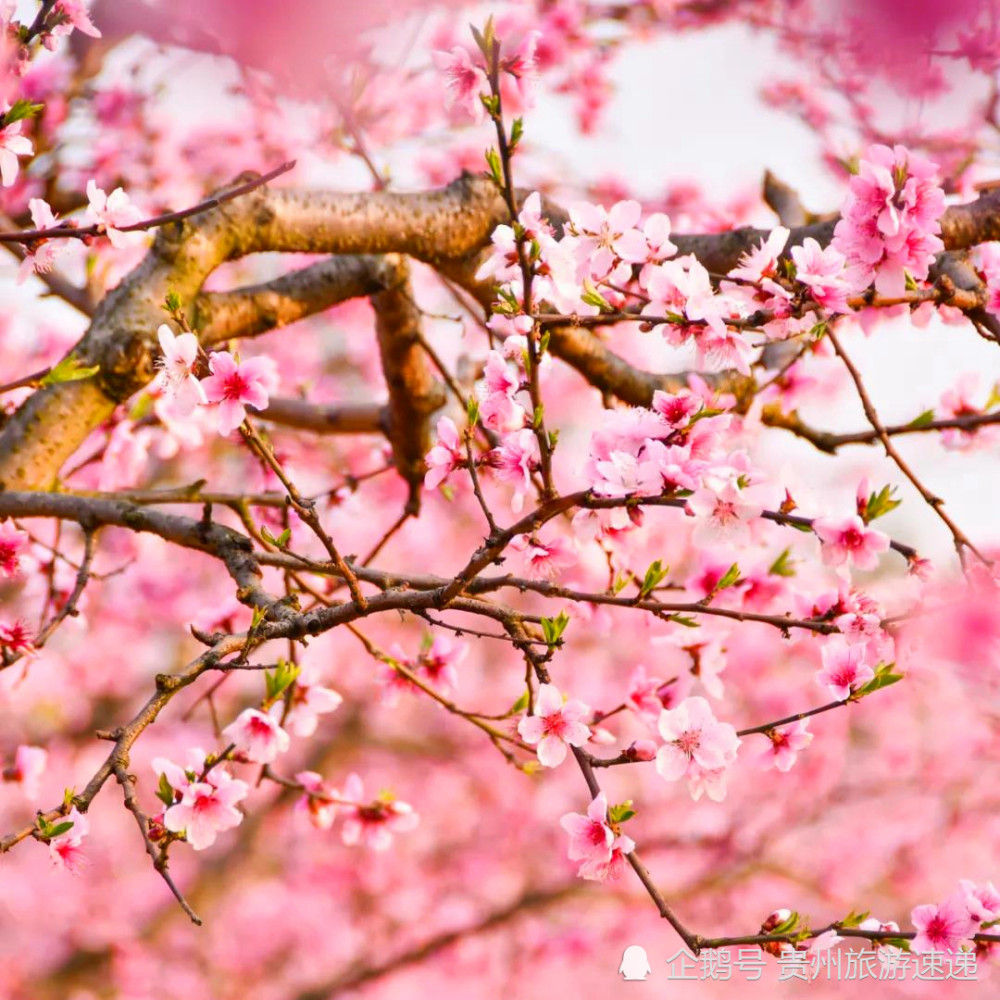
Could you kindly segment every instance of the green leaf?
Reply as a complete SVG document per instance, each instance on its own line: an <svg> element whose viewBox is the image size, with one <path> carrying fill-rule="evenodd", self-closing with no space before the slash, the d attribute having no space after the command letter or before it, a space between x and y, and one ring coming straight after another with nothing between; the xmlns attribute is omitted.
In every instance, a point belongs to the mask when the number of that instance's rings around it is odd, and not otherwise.
<svg viewBox="0 0 1000 1000"><path fill-rule="evenodd" d="M58 837L72 829L74 825L74 822L68 820L49 827L46 836L50 838L54 838Z"/></svg>
<svg viewBox="0 0 1000 1000"><path fill-rule="evenodd" d="M39 112L43 110L44 104L35 104L28 100L23 98L15 101L11 108L0 116L0 120L3 126L9 125L17 121L31 119L37 116Z"/></svg>
<svg viewBox="0 0 1000 1000"><path fill-rule="evenodd" d="M48 386L88 379L95 375L100 369L100 365L84 366L73 352L52 368L40 381L40 386Z"/></svg>
<svg viewBox="0 0 1000 1000"><path fill-rule="evenodd" d="M863 509L859 513L866 524L890 512L901 505L901 501L894 499L895 487L887 485L877 492L872 492Z"/></svg>
<svg viewBox="0 0 1000 1000"><path fill-rule="evenodd" d="M165 805L169 807L174 803L175 797L175 792L165 775L161 773L157 790L156 795Z"/></svg>
<svg viewBox="0 0 1000 1000"><path fill-rule="evenodd" d="M888 937L890 938L880 939L885 945L895 947L907 952L911 952L911 942L907 939L895 937Z"/></svg>
<svg viewBox="0 0 1000 1000"><path fill-rule="evenodd" d="M509 141L509 148L512 153L523 137L524 132L523 119L519 117L513 120Z"/></svg>
<svg viewBox="0 0 1000 1000"><path fill-rule="evenodd" d="M636 811L633 807L633 800L626 800L625 802L610 806L608 813L609 822L616 824L622 824L636 815Z"/></svg>
<svg viewBox="0 0 1000 1000"><path fill-rule="evenodd" d="M584 281L584 291L581 297L582 301L597 308L603 312L609 312L613 311L612 307L602 295L590 279L586 278Z"/></svg>
<svg viewBox="0 0 1000 1000"><path fill-rule="evenodd" d="M767 933L776 935L789 934L794 932L797 928L800 920L800 915L794 910L786 920Z"/></svg>
<svg viewBox="0 0 1000 1000"><path fill-rule="evenodd" d="M134 403L129 410L128 415L128 419L134 422L140 420L151 412L153 407L153 399L149 393L144 392L139 394Z"/></svg>
<svg viewBox="0 0 1000 1000"><path fill-rule="evenodd" d="M267 701L273 702L280 698L284 693L295 681L301 672L301 668L284 660L279 660L274 671L265 671L265 678Z"/></svg>
<svg viewBox="0 0 1000 1000"><path fill-rule="evenodd" d="M180 311L181 307L181 301L179 295L173 291L169 291L166 295L164 303L166 309L170 314L174 314Z"/></svg>
<svg viewBox="0 0 1000 1000"><path fill-rule="evenodd" d="M663 567L661 560L657 559L652 562L646 571L638 595L638 599L643 599L649 596L663 581L669 573L669 566Z"/></svg>
<svg viewBox="0 0 1000 1000"><path fill-rule="evenodd" d="M851 695L851 700L856 701L884 688L892 685L902 680L905 675L893 673L894 663L886 665L881 665L876 668L874 678Z"/></svg>
<svg viewBox="0 0 1000 1000"><path fill-rule="evenodd" d="M719 581L714 589L717 592L724 590L738 582L740 575L740 570L737 563L733 563L722 578Z"/></svg>
<svg viewBox="0 0 1000 1000"><path fill-rule="evenodd" d="M795 568L795 561L791 557L791 549L786 547L779 555L770 566L768 570L768 575L777 575L783 577L790 577L795 576L796 572Z"/></svg>
<svg viewBox="0 0 1000 1000"><path fill-rule="evenodd" d="M291 528L284 529L280 535L275 537L266 525L261 525L260 532L263 539L268 543L282 549L286 548L291 536Z"/></svg>
<svg viewBox="0 0 1000 1000"><path fill-rule="evenodd" d="M870 916L870 911L865 911L859 914L851 910L848 916L838 923L840 928L856 928L865 920Z"/></svg>
<svg viewBox="0 0 1000 1000"><path fill-rule="evenodd" d="M674 622L688 628L699 628L700 624L695 618L678 613L676 613L669 616L667 620Z"/></svg>
<svg viewBox="0 0 1000 1000"><path fill-rule="evenodd" d="M474 396L470 395L467 401L467 417L469 426L474 428L477 424L479 419L479 400Z"/></svg>
<svg viewBox="0 0 1000 1000"><path fill-rule="evenodd" d="M933 422L935 414L933 409L928 409L912 420L907 426L911 428L919 428L928 426Z"/></svg>
<svg viewBox="0 0 1000 1000"><path fill-rule="evenodd" d="M570 620L565 611L560 611L559 615L554 618L550 618L542 617L541 622L544 637L547 645L551 648L555 647L559 643L564 632Z"/></svg>
<svg viewBox="0 0 1000 1000"><path fill-rule="evenodd" d="M808 336L810 339L817 340L821 339L826 333L829 326L825 320L817 323L812 326L809 331Z"/></svg>
<svg viewBox="0 0 1000 1000"><path fill-rule="evenodd" d="M508 714L513 715L522 713L526 710L529 703L529 691L526 689L512 706Z"/></svg>
<svg viewBox="0 0 1000 1000"><path fill-rule="evenodd" d="M505 186L503 177L501 161L499 154L495 148L492 147L485 151L485 157L489 170L491 176L495 184L502 190ZM484 105L488 103L488 98L483 98Z"/></svg>
<svg viewBox="0 0 1000 1000"><path fill-rule="evenodd" d="M625 571L617 574L611 588L613 596L616 596L635 579L631 572Z"/></svg>

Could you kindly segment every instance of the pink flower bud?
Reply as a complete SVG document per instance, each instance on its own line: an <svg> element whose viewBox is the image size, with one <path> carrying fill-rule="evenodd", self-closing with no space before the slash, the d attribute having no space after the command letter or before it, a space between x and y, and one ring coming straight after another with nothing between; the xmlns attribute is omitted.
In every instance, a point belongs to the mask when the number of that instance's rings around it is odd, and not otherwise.
<svg viewBox="0 0 1000 1000"><path fill-rule="evenodd" d="M637 761L650 761L655 759L657 750L656 744L651 740L641 739L634 742L629 748L628 752L630 756Z"/></svg>

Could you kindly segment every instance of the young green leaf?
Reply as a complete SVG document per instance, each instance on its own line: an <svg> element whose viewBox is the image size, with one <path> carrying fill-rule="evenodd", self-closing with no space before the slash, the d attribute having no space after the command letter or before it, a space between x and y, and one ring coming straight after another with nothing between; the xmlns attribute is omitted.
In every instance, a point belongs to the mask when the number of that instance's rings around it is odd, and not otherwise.
<svg viewBox="0 0 1000 1000"><path fill-rule="evenodd" d="M95 375L100 369L99 365L89 366L84 366L76 356L72 353L55 365L40 381L40 386L48 386L88 379Z"/></svg>

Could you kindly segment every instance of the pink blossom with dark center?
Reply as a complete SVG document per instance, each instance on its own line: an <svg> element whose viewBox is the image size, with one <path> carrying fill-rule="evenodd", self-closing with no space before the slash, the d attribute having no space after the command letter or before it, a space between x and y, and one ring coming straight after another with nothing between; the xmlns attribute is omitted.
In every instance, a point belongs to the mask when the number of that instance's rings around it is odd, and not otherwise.
<svg viewBox="0 0 1000 1000"><path fill-rule="evenodd" d="M978 925L972 918L962 898L957 895L939 905L927 904L916 907L910 915L917 934L911 943L911 948L914 953L938 952L953 953L959 950L975 931Z"/></svg>
<svg viewBox="0 0 1000 1000"><path fill-rule="evenodd" d="M27 534L15 528L11 522L0 523L0 577L11 577L16 575L20 568L20 554L28 538Z"/></svg>
<svg viewBox="0 0 1000 1000"><path fill-rule="evenodd" d="M238 360L227 351L212 353L209 358L210 376L202 380L201 385L209 402L218 404L219 432L224 435L238 428L245 418L247 405L261 411L267 407L269 393L276 387L277 377L275 364L270 358L260 357Z"/></svg>
<svg viewBox="0 0 1000 1000"><path fill-rule="evenodd" d="M856 513L840 519L817 517L813 523L813 530L821 540L823 561L832 566L841 566L851 563L860 569L871 570L877 567L880 554L889 548L890 540L885 534L866 525Z"/></svg>
<svg viewBox="0 0 1000 1000"><path fill-rule="evenodd" d="M590 707L581 701L572 698L564 703L562 694L557 687L551 684L540 684L531 715L524 715L518 725L518 732L527 744L537 744L538 761L545 767L556 767L564 761L568 746L580 747L584 745L591 736L589 727L580 720L590 716Z"/></svg>
<svg viewBox="0 0 1000 1000"><path fill-rule="evenodd" d="M425 460L428 468L423 482L426 489L435 489L448 478L452 471L463 466L467 460L461 446L459 433L453 421L448 417L440 417L437 426L438 443L430 449Z"/></svg>
<svg viewBox="0 0 1000 1000"><path fill-rule="evenodd" d="M83 841L90 829L89 819L74 806L64 819L56 819L56 825L62 822L72 822L72 827L64 833L52 838L48 844L51 859L54 864L73 874L79 874L87 862L83 849Z"/></svg>
<svg viewBox="0 0 1000 1000"><path fill-rule="evenodd" d="M842 640L828 642L822 649L823 666L817 675L817 682L827 687L837 700L843 700L873 679L875 671L866 663L867 647L862 645L848 645Z"/></svg>
<svg viewBox="0 0 1000 1000"><path fill-rule="evenodd" d="M345 819L341 832L342 842L348 846L362 845L376 851L385 851L391 846L394 834L412 831L419 824L419 816L408 803L399 801L388 795L383 795L371 802L365 803L362 780L357 774L351 773L346 780L342 794L347 803L343 806Z"/></svg>
<svg viewBox="0 0 1000 1000"><path fill-rule="evenodd" d="M243 754L249 761L262 764L272 763L280 753L287 751L290 741L289 735L281 726L278 720L284 708L283 703L277 702L267 714L256 709L249 708L244 710L235 720L222 730L222 736L235 746L236 752Z"/></svg>
<svg viewBox="0 0 1000 1000"><path fill-rule="evenodd" d="M813 739L813 734L808 731L808 719L804 719L766 733L770 744L759 756L758 763L764 770L773 767L782 772L788 772L797 760L798 752L809 746Z"/></svg>

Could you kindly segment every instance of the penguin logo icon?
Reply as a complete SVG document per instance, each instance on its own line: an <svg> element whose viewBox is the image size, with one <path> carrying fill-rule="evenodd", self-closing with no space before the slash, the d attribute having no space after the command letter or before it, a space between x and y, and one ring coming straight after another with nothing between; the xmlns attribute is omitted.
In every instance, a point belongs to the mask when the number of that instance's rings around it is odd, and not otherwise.
<svg viewBox="0 0 1000 1000"><path fill-rule="evenodd" d="M633 945L626 948L623 954L621 963L618 971L625 981L643 981L652 972L645 949L637 945Z"/></svg>

